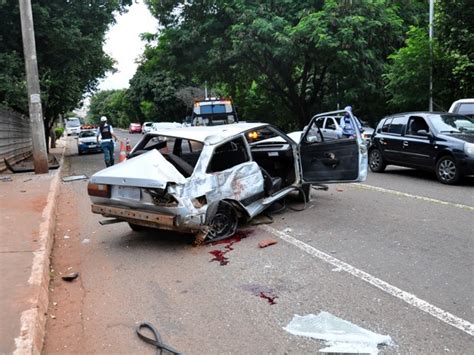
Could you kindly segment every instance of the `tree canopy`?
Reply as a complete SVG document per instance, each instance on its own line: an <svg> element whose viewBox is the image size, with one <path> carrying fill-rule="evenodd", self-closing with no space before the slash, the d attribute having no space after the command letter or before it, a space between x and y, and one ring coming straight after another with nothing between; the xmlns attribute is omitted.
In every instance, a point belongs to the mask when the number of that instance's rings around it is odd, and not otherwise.
<svg viewBox="0 0 474 355"><path fill-rule="evenodd" d="M53 122L59 115L76 108L84 93L93 91L96 87L99 79L113 68L113 60L103 50L106 31L114 21L115 14L126 10L133 0L120 0L102 1L90 0L78 1L56 0L36 0L32 5L35 33L37 57L43 108L46 128L50 128ZM0 103L24 113L28 112L24 64L19 9L18 1L1 1L0 6L0 64L2 68L0 76Z"/></svg>

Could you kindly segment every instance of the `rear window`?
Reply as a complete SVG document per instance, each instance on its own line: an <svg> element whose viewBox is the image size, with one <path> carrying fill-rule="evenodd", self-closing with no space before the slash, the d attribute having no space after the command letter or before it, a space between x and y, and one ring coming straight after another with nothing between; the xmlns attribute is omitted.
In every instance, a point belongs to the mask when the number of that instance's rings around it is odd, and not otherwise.
<svg viewBox="0 0 474 355"><path fill-rule="evenodd" d="M474 116L474 103L462 103L458 105L456 114L457 113L462 115L466 115L472 117Z"/></svg>
<svg viewBox="0 0 474 355"><path fill-rule="evenodd" d="M213 105L201 105L200 108L200 114L215 114L224 113L226 112L225 105L223 104L215 104Z"/></svg>

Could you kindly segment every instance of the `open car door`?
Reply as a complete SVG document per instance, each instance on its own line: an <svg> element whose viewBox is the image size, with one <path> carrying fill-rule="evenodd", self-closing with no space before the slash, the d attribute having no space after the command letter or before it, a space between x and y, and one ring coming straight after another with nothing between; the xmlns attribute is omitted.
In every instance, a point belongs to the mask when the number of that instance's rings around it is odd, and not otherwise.
<svg viewBox="0 0 474 355"><path fill-rule="evenodd" d="M351 112L342 110L319 114L313 117L304 132L298 147L302 179L303 183L327 183L352 182L365 181L367 174L367 147L364 142L359 131L356 119ZM355 127L355 132L354 136L349 138L345 137L333 140L325 140L317 124L317 119L323 116L342 116L348 112L353 127Z"/></svg>

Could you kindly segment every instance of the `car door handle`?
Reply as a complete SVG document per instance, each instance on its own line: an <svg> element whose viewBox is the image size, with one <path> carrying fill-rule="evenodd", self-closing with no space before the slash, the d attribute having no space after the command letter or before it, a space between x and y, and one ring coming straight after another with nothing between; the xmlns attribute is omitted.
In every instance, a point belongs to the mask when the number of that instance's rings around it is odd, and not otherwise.
<svg viewBox="0 0 474 355"><path fill-rule="evenodd" d="M403 143L403 147L408 147L409 144L408 141L404 141Z"/></svg>
<svg viewBox="0 0 474 355"><path fill-rule="evenodd" d="M387 144L384 140L383 138L380 138L379 142L381 143L379 144L386 145Z"/></svg>

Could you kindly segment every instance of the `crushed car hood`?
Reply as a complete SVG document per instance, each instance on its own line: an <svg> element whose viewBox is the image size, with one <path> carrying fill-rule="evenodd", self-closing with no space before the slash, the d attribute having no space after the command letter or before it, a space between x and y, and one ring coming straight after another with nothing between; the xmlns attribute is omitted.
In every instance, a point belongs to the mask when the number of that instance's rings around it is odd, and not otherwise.
<svg viewBox="0 0 474 355"><path fill-rule="evenodd" d="M95 173L90 180L93 183L128 186L144 187L151 188L159 188L164 189L168 183L185 184L186 178L156 150L152 150L148 152L128 160Z"/></svg>

